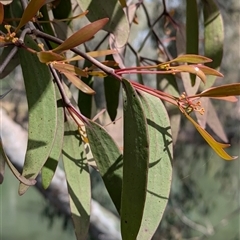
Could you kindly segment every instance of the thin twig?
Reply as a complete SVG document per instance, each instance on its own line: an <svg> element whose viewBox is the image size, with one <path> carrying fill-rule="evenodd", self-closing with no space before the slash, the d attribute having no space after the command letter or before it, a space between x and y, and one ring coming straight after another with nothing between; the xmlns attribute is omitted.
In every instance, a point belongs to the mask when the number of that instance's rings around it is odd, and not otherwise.
<svg viewBox="0 0 240 240"><path fill-rule="evenodd" d="M76 48L72 48L74 49L70 49L70 50L84 58L103 71L109 75L113 76L115 78L120 81L122 81L122 78L116 74L114 69L107 66L103 64L94 58L81 51ZM42 38L47 39L51 41L59 44L63 43L63 41L55 37L48 34L42 32L36 29L35 29L31 32L35 35Z"/></svg>

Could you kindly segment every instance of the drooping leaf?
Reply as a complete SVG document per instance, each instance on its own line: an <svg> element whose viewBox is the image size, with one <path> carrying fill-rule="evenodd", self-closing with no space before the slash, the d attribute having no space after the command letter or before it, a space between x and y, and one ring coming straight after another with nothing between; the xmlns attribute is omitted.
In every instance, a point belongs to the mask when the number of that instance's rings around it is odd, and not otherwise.
<svg viewBox="0 0 240 240"><path fill-rule="evenodd" d="M39 51L41 52L37 52L37 56L38 56L40 62L45 63L49 63L55 61L62 61L66 60L65 57L59 54L55 53L51 51Z"/></svg>
<svg viewBox="0 0 240 240"><path fill-rule="evenodd" d="M33 179L37 177L48 157L52 148L54 141L57 123L57 113L56 98L54 86L49 69L45 64L40 63L37 56L23 49L19 49L19 57L22 69L25 86L28 105L29 118L28 131L28 139L27 150L22 174L24 177ZM25 40L25 44L29 47L36 49L38 48L37 44L33 41L31 37L26 36ZM26 192L28 186L20 183L19 192L20 195Z"/></svg>
<svg viewBox="0 0 240 240"><path fill-rule="evenodd" d="M64 125L65 129L63 147L62 153L64 166L66 177L69 196L71 212L76 236L78 240L86 239L90 222L90 209L91 193L90 176L86 157L83 143L78 133L77 126L70 117L67 117L67 120Z"/></svg>
<svg viewBox="0 0 240 240"><path fill-rule="evenodd" d="M0 72L0 79L2 79L4 78L16 68L19 64L19 59L17 54L15 54L10 61L3 70L4 71ZM6 58L10 53L11 51L15 51L12 49L16 47L14 46L8 46L4 48L0 56L0 65L1 67L3 63Z"/></svg>
<svg viewBox="0 0 240 240"><path fill-rule="evenodd" d="M226 151L225 153L224 148L226 148L230 146L230 144L225 144L217 142L209 133L198 125L188 114L184 112L184 114L190 121L195 127L201 135L211 147L219 156L225 160L232 160L238 158L235 156L230 156Z"/></svg>
<svg viewBox="0 0 240 240"><path fill-rule="evenodd" d="M123 94L124 102L124 130L123 173L122 198L121 201L121 232L124 240L128 240L136 239L138 233L141 225L145 202L147 187L147 179L149 163L149 144L147 124L142 105L136 92L128 80L123 79L124 95Z"/></svg>
<svg viewBox="0 0 240 240"><path fill-rule="evenodd" d="M224 31L223 24L223 20L221 14L217 5L214 0L206 0L202 1L203 5L204 27L204 55L207 57L211 58L213 60L212 62L207 64L208 66L217 70L219 70L220 65L222 60L223 53ZM209 76L205 88L206 89L212 86L216 79L216 77Z"/></svg>
<svg viewBox="0 0 240 240"><path fill-rule="evenodd" d="M98 31L102 29L104 25L108 22L109 19L108 18L104 18L99 20L98 20L87 25L79 30L67 39L60 45L56 48L51 51L53 51L57 53L60 53L64 51L68 50L77 46L91 39Z"/></svg>
<svg viewBox="0 0 240 240"><path fill-rule="evenodd" d="M155 232L160 222L167 204L170 192L172 175L172 168L171 163L173 155L173 151L170 122L168 114L161 100L144 92L140 92L139 94L147 120L149 137L149 164L148 179L146 200L142 222L137 239L151 239Z"/></svg>
<svg viewBox="0 0 240 240"><path fill-rule="evenodd" d="M69 81L73 83L75 87L76 87L83 92L87 94L93 95L94 93L95 95L95 91L86 84L80 79L78 77L67 71L62 71L62 73L66 76Z"/></svg>
<svg viewBox="0 0 240 240"><path fill-rule="evenodd" d="M78 106L82 114L88 118L91 118L92 106L92 95L86 94L81 91L79 91L78 94ZM93 76L89 75L89 77L85 78L82 79L83 82L91 88L93 87ZM84 64L84 68L89 67L92 65L87 61L85 61Z"/></svg>
<svg viewBox="0 0 240 240"><path fill-rule="evenodd" d="M110 76L108 76L104 78L104 89L106 102L107 110L111 120L114 121L117 115L117 111L119 102L120 81L119 81L114 78Z"/></svg>
<svg viewBox="0 0 240 240"><path fill-rule="evenodd" d="M87 18L92 22L102 18L109 18L109 22L103 27L103 29L113 34L114 36L115 43L115 47L118 48L123 47L127 42L129 34L129 24L121 5L118 0L95 1L89 0L79 0L77 1L82 11L90 10L89 11L88 15L87 13Z"/></svg>
<svg viewBox="0 0 240 240"><path fill-rule="evenodd" d="M196 66L206 75L211 75L219 77L223 77L223 74L216 70L212 68L208 67L204 65L200 65L200 64ZM208 82L208 79L207 80Z"/></svg>
<svg viewBox="0 0 240 240"><path fill-rule="evenodd" d="M198 12L197 1L195 0L187 0L186 3L186 53L189 54L198 54L199 30L199 26ZM195 85L195 82L196 76L192 74L190 74L192 85Z"/></svg>
<svg viewBox="0 0 240 240"><path fill-rule="evenodd" d="M23 176L21 175L8 158L5 152L3 147L1 137L0 139L0 153L2 156L1 160L0 161L0 184L2 183L4 175L4 163L6 162L9 168L17 179L22 183L23 183L28 186L34 185L36 182L36 180L34 179L27 179Z"/></svg>
<svg viewBox="0 0 240 240"><path fill-rule="evenodd" d="M15 32L18 32L20 29L22 27L28 22L32 20L33 16L34 18L35 16L42 6L45 4L46 0L33 0L35 1L30 1L27 6L23 13L22 17L19 23L19 24L15 30Z"/></svg>
<svg viewBox="0 0 240 240"><path fill-rule="evenodd" d="M206 81L206 77L202 70L200 70L197 66L193 65L181 65L177 66L171 67L171 69L178 70L183 71L181 72L186 72L194 74L199 77L202 81L204 84Z"/></svg>
<svg viewBox="0 0 240 240"><path fill-rule="evenodd" d="M64 126L64 113L62 99L59 91L56 85L55 86L56 97L57 103L57 128L55 136L54 143L49 156L43 167L41 172L42 178L42 185L44 189L48 188L51 182L57 167L59 159L61 154L63 142Z"/></svg>
<svg viewBox="0 0 240 240"><path fill-rule="evenodd" d="M60 72L63 73L64 71L67 72L73 73L75 75L86 77L88 76L87 72L82 70L79 68L73 65L64 63L65 64L61 63L55 63L54 62L53 67L56 69Z"/></svg>
<svg viewBox="0 0 240 240"><path fill-rule="evenodd" d="M102 177L109 194L115 206L120 214L121 201L122 185L122 175L123 157L118 147L111 137L106 131L105 129L98 124L90 120L85 126L92 154Z"/></svg>

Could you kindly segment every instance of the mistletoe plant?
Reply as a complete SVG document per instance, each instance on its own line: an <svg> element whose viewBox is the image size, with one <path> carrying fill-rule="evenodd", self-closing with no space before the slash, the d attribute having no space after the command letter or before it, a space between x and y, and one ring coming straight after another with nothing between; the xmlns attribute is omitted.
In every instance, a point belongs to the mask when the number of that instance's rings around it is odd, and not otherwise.
<svg viewBox="0 0 240 240"><path fill-rule="evenodd" d="M202 98L211 98L233 102L237 101L236 95L240 95L240 84L236 83L215 87L211 87L216 77L224 77L217 69L220 65L218 53L209 47L212 43L211 39L216 36L208 36L209 28L214 27L207 24L213 12L219 11L213 1L203 1L205 28L205 53L206 57L198 54L198 34L195 16L197 6L195 1L187 1L187 52L174 58L166 53L167 61L160 61L138 56L147 37L137 53L128 41L131 25L138 22L136 11L141 6L147 17L149 16L143 1L127 6L126 1L75 1L76 6L84 11L76 16L69 17L69 13L74 9L69 1L53 1L35 0L29 1L0 1L0 15L1 31L0 42L2 50L0 72L1 78L7 76L20 62L27 96L29 117L28 134L28 143L22 174L18 172L7 157L1 143L1 151L6 162L20 182L19 195L24 194L28 188L36 183L36 178L40 173L44 189L49 188L61 155L63 160L69 194L70 204L77 239L86 239L89 228L91 191L90 185L89 164L85 149L89 145L96 164L96 169L101 175L110 196L121 218L121 233L123 239L151 239L160 222L169 197L172 173L173 143L176 139L180 121L173 122L172 115L168 113L169 105L179 110L179 114L188 119L216 153L225 160L236 159L225 151L229 144L218 142L200 125L192 118L192 114L207 121L205 110L201 103ZM103 77L107 104L107 111L112 121L116 119L120 88L123 94L123 147L117 146L104 127L90 119L91 105L91 97L94 93L91 81L92 77ZM78 30L64 41L59 38L53 23L64 21L71 22L85 16L92 22ZM109 39L109 49L98 50L101 44L93 51L81 51L77 47L91 40L102 29L108 32L104 40ZM142 78L146 73L166 77L169 81L165 91L158 87L154 88L144 85ZM135 53L138 61L137 66L126 67L122 61L126 45ZM63 76L80 91L77 104L74 100L67 86L63 80ZM158 20L165 17L179 31L178 25L166 10L166 4L163 0L164 10ZM177 86L182 79L186 92L180 93ZM140 81L131 81L131 74L138 74ZM84 59L88 64L81 68L76 64ZM161 43L152 27L157 21L152 26L148 21L149 27L159 43ZM3 179L4 165L2 161L1 166L1 183ZM68 51L75 53L73 57L67 58ZM100 61L95 58L106 56L106 61ZM66 2L69 10L66 14L65 7ZM187 88L186 81L191 84ZM205 83L207 88L202 88Z"/></svg>

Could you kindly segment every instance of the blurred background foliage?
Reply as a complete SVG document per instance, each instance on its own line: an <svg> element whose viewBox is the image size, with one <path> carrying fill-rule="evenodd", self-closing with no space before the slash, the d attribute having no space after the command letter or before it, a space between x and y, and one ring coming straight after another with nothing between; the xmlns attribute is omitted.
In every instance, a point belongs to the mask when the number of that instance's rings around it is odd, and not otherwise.
<svg viewBox="0 0 240 240"><path fill-rule="evenodd" d="M235 240L240 239L240 199L239 195L240 177L240 166L239 159L231 162L224 161L217 156L201 138L190 124L182 120L179 138L174 150L174 159L173 166L174 172L170 199L162 221L153 239L157 240L184 239ZM1 203L0 208L1 215L0 222L0 240L31 239L41 240L46 239L75 239L71 224L64 217L60 215L32 188L22 197L17 196L18 181L8 171L4 184L0 186ZM224 78L216 80L216 85L239 81L240 52L239 41L239 22L240 2L236 0L225 1L217 0L224 22L224 54L220 71L224 74ZM20 69L16 68L15 73L8 76L6 81L1 81L1 94L11 87L14 91L6 97L2 103L16 121L27 128L27 121L25 113L27 109ZM213 102L232 146L229 151L231 155L240 155L239 149L240 139L240 104L231 104L223 102ZM134 49L138 49L148 32L148 28L143 9L141 8L137 11L138 25L133 24L129 42ZM97 172L92 171L92 188L93 198L106 208L114 212L114 208L104 187L101 179ZM169 50L173 56L177 55L171 28L168 32L163 27L165 23L160 20L155 28L164 44ZM167 7L176 22L185 24L185 1L175 0L167 2ZM156 50L155 42L151 36L141 51L141 55L155 59L162 56ZM145 0L145 5L153 22L158 16L163 7L161 1ZM96 109L106 108L104 96L102 80L94 81L94 86L97 91L96 102ZM127 48L126 61L126 66L136 65L136 57L131 53L131 48ZM89 49L93 49L103 35L102 33L94 41L86 44ZM144 83L148 82L152 76L145 76ZM131 76L132 81L138 76ZM79 28L78 22L74 28Z"/></svg>

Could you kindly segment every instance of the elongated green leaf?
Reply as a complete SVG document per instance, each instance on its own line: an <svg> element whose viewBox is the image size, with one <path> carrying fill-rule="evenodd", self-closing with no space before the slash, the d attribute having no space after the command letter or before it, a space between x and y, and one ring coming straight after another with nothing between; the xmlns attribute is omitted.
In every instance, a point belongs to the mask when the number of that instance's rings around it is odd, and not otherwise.
<svg viewBox="0 0 240 240"><path fill-rule="evenodd" d="M204 0L203 3L204 26L204 55L207 57L211 58L213 60L212 62L207 64L210 67L218 70L220 66L222 59L223 53L224 31L223 24L223 20L220 12L217 5L214 0ZM206 82L205 89L206 89L212 86L216 78L211 76L212 77L208 77L207 84Z"/></svg>
<svg viewBox="0 0 240 240"><path fill-rule="evenodd" d="M104 78L104 88L107 110L111 120L114 121L117 115L117 111L119 102L119 100L120 82L112 77L110 76L108 76ZM111 56L107 56L106 59L112 61L113 59L113 57Z"/></svg>
<svg viewBox="0 0 240 240"><path fill-rule="evenodd" d="M55 91L54 86L48 67L44 64L40 63L37 56L23 49L19 49L19 57L22 69L28 104L29 115L28 136L28 143L22 175L27 178L35 178L41 170L49 155L52 148L55 136L57 123L57 111ZM38 48L37 44L33 41L31 37L26 37L25 44L30 47L36 49ZM19 194L23 194L29 187L20 183Z"/></svg>
<svg viewBox="0 0 240 240"><path fill-rule="evenodd" d="M140 230L139 229L138 239L151 239L157 228L160 222L167 204L171 186L172 170L171 162L173 155L173 151L170 122L168 114L162 102L157 98L143 92L140 92L140 97L147 120L149 136L149 164L148 179L146 200L142 222Z"/></svg>
<svg viewBox="0 0 240 240"><path fill-rule="evenodd" d="M136 239L139 229L140 229L143 213L146 196L147 186L147 180L149 160L149 143L146 119L143 110L140 100L136 92L128 80L123 79L124 95L124 141L123 180L121 206L121 229L123 240L129 240Z"/></svg>
<svg viewBox="0 0 240 240"><path fill-rule="evenodd" d="M92 95L86 94L81 91L79 91L78 94L78 106L82 114L88 118L91 118L92 106ZM88 78L84 78L81 80L91 88L93 87L93 76L89 75L89 77ZM83 69L87 67L89 67L92 65L89 62L85 61Z"/></svg>
<svg viewBox="0 0 240 240"><path fill-rule="evenodd" d="M18 32L20 28L24 26L27 22L32 20L33 16L34 18L35 16L42 6L45 4L46 0L33 0L35 1L30 1L25 9L22 17L19 24L15 30L15 32Z"/></svg>
<svg viewBox="0 0 240 240"><path fill-rule="evenodd" d="M115 206L120 214L121 201L122 185L122 172L123 158L121 153L118 147L111 137L106 131L105 129L98 124L90 120L86 125L86 129L87 135L93 156L95 160L100 173L111 198Z"/></svg>
<svg viewBox="0 0 240 240"><path fill-rule="evenodd" d="M63 141L64 127L64 113L62 99L59 91L56 85L55 84L55 88L57 103L57 128L56 132L53 146L50 154L46 162L43 167L41 172L42 176L42 185L44 189L48 188L51 182L57 167L59 159L61 154Z"/></svg>
<svg viewBox="0 0 240 240"><path fill-rule="evenodd" d="M102 29L104 25L108 22L108 18L105 18L98 20L87 25L79 30L67 39L60 45L57 48L53 49L54 52L59 53L68 50L77 46L91 39L98 31Z"/></svg>
<svg viewBox="0 0 240 240"><path fill-rule="evenodd" d="M105 30L113 34L115 38L115 47L119 47L120 48L124 46L127 42L129 34L129 24L126 16L123 10L121 5L118 0L107 0L103 1L89 0L77 0L78 3L80 7L83 11L89 10L89 13L85 16L92 22L102 18L109 18L109 22L102 28Z"/></svg>
<svg viewBox="0 0 240 240"><path fill-rule="evenodd" d="M53 14L55 19L64 19L68 18L73 11L72 12L72 7L71 0L66 0L62 1L59 1L57 5L52 9Z"/></svg>
<svg viewBox="0 0 240 240"><path fill-rule="evenodd" d="M198 43L199 39L198 14L197 1L195 0L187 0L186 3L186 53L189 54L198 54ZM195 82L196 76L192 74L190 74L192 85L195 85Z"/></svg>
<svg viewBox="0 0 240 240"><path fill-rule="evenodd" d="M17 179L21 182L25 184L26 185L30 186L35 184L36 182L36 180L34 179L27 179L21 175L8 158L5 152L3 147L1 137L0 140L0 154L1 154L3 158L0 163L0 167L3 167L3 169L0 169L0 183L2 183L4 174L4 163L2 162L6 162L9 168Z"/></svg>
<svg viewBox="0 0 240 240"><path fill-rule="evenodd" d="M90 220L90 211L91 191L90 178L86 155L85 156L84 146L78 133L77 126L69 116L64 125L65 128L64 139L62 155L63 153L63 159L64 167L66 175L68 190L70 200L70 204L71 212L75 230L75 233L78 240L82 240L87 238L88 231Z"/></svg>

